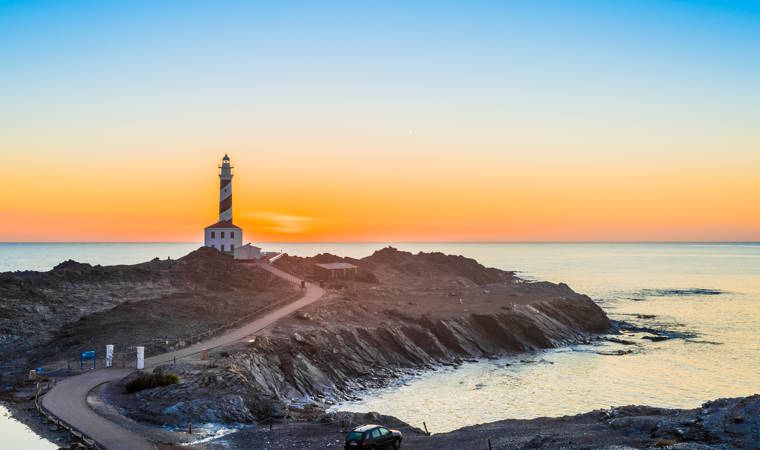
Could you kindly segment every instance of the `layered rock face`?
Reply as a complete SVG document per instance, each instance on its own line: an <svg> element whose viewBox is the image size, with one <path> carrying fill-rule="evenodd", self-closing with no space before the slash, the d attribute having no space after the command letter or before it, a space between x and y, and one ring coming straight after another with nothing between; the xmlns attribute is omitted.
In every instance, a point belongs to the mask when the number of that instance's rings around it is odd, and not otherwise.
<svg viewBox="0 0 760 450"><path fill-rule="evenodd" d="M602 310L587 296L575 293L567 285L544 282L530 283L515 277L513 273L484 267L471 259L434 253L414 255L389 248L361 260L348 260L358 265L369 282L351 281L336 283L325 298L280 323L265 336L258 336L234 349L213 353L211 365L183 364L165 368L180 374L181 384L139 394L133 404L124 406L133 417L144 420L182 423L194 413L216 421L242 422L276 416L307 414L330 403L359 395L364 388L383 386L399 375L444 365L455 365L471 359L538 350L586 341L595 334L607 332L612 326ZM282 267L307 278L312 262L345 260L328 254L312 258L284 258Z"/></svg>
<svg viewBox="0 0 760 450"><path fill-rule="evenodd" d="M445 319L423 317L418 320L401 320L377 328L347 327L320 330L309 334L258 338L246 349L234 353L222 362L246 384L254 386L265 394L306 402L313 398L332 400L350 398L358 389L382 385L405 369L426 369L438 365L458 364L469 359L550 348L587 340L592 334L606 331L609 324L603 312L590 300L582 298L545 300L528 305L515 305L493 314L473 314Z"/></svg>

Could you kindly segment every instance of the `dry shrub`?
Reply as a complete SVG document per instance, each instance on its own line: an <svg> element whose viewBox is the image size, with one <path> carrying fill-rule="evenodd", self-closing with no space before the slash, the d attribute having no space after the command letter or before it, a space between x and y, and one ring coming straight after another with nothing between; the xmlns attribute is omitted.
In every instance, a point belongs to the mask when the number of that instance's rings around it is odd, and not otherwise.
<svg viewBox="0 0 760 450"><path fill-rule="evenodd" d="M179 378L176 374L172 373L155 372L151 374L139 374L137 377L130 381L125 386L126 393L133 393L142 390L171 385L179 383Z"/></svg>

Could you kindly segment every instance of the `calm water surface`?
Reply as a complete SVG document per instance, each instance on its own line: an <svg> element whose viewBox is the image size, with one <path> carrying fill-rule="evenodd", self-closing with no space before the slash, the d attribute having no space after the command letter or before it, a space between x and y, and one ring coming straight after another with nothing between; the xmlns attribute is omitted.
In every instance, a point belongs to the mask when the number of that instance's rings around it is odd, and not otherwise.
<svg viewBox="0 0 760 450"><path fill-rule="evenodd" d="M574 414L615 405L637 404L691 408L711 399L760 393L760 246L747 244L622 244L498 245L443 246L445 251L459 251L488 265L506 269L520 269L522 277L566 282L577 291L586 293L598 302L612 318L676 333L682 337L654 343L641 339L641 334L629 336L637 345L578 346L542 352L535 355L466 364L457 370L442 370L423 377L404 380L392 387L372 392L361 401L339 405L338 409L387 413L419 426L424 419L431 431L442 432L469 425L507 418L528 418ZM632 350L630 354L614 355L619 350ZM415 249L432 249L426 246L410 246Z"/></svg>
<svg viewBox="0 0 760 450"><path fill-rule="evenodd" d="M613 405L644 404L672 407L694 407L713 398L760 393L760 244L393 244L409 251L439 251L469 256L489 266L518 271L523 278L566 282L577 291L591 295L611 317L675 333L680 337L654 343L641 339L641 335L629 336L637 345L576 346L531 355L467 364L455 370L447 369L404 380L388 388L368 393L362 401L338 405L338 409L383 412L420 426L424 419L432 432L442 432L468 425L507 418L528 418L578 413ZM68 258L95 264L132 263L158 257L176 258L199 246L191 244L0 244L0 271L29 269L46 270ZM265 250L280 251L306 256L326 251L353 257L363 257L386 244L264 244ZM19 424L0 414L0 432L11 423ZM611 355L619 350L632 350L627 355Z"/></svg>
<svg viewBox="0 0 760 450"><path fill-rule="evenodd" d="M0 405L0 448L15 448L29 450L54 450L60 448L42 437L37 436L32 430L22 423L13 419L9 416L9 412L4 406Z"/></svg>
<svg viewBox="0 0 760 450"><path fill-rule="evenodd" d="M0 272L23 270L48 271L61 262L71 259L76 261L102 265L133 264L147 261L156 257L163 259L168 257L178 258L198 248L201 244L195 243L0 243Z"/></svg>

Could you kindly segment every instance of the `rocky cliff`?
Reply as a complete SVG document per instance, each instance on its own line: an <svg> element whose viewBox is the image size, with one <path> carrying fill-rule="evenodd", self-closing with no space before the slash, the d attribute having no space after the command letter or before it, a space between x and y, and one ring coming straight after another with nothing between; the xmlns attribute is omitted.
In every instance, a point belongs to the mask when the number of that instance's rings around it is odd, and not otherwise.
<svg viewBox="0 0 760 450"><path fill-rule="evenodd" d="M576 293L563 284L525 282L511 273L485 267L468 258L438 254L413 254L385 248L364 260L351 260L378 280L372 283L352 281L340 283L322 300L280 323L267 335L235 348L213 353L211 365L184 363L164 368L180 374L181 383L140 393L122 404L132 417L143 420L183 424L190 417L207 421L247 422L257 418L308 415L330 403L358 395L367 387L382 386L401 374L427 369L440 365L455 365L470 359L537 350L590 340L592 336L609 330L611 325L603 311L587 296ZM283 266L296 273L308 276L309 265L315 261L336 260L331 255L312 258L285 259Z"/></svg>

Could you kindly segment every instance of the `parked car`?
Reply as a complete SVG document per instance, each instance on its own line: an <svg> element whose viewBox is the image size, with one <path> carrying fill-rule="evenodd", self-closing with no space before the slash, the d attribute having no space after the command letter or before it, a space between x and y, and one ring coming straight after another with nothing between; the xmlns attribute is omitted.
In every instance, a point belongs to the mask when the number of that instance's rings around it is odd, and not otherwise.
<svg viewBox="0 0 760 450"><path fill-rule="evenodd" d="M400 449L403 436L400 431L389 429L380 425L372 424L359 426L355 428L347 434L344 447L346 450L357 449L389 449L391 448Z"/></svg>

